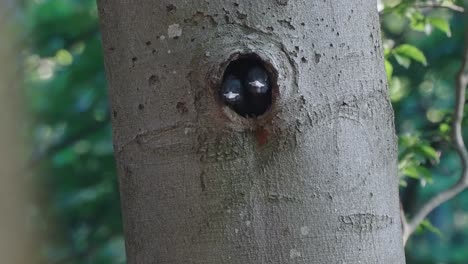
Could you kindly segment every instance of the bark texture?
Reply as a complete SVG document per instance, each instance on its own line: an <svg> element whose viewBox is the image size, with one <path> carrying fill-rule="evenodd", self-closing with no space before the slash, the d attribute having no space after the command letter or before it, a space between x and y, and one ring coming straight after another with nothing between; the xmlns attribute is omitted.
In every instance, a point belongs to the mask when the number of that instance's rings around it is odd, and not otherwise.
<svg viewBox="0 0 468 264"><path fill-rule="evenodd" d="M224 0L220 1L150 0L133 1L117 0L100 0L99 5L113 120L115 149L118 165L128 259L129 263L193 264L320 263L405 263L399 214L396 165L397 157L392 108L388 99L380 37L378 17L375 0L332 1L328 0ZM257 53L277 74L274 104L268 113L256 120L241 118L218 101L216 91L227 62L238 54Z"/></svg>

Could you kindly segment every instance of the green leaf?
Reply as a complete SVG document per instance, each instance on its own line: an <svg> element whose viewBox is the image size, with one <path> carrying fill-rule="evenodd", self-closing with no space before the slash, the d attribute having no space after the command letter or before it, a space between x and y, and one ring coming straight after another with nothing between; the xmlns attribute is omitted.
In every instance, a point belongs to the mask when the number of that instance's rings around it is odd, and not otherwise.
<svg viewBox="0 0 468 264"><path fill-rule="evenodd" d="M439 156L436 150L430 146L428 145L420 145L417 149L419 153L420 153L426 157L434 160L437 162L439 162Z"/></svg>
<svg viewBox="0 0 468 264"><path fill-rule="evenodd" d="M429 18L428 19L428 23L429 23L434 27L440 30L445 33L448 37L451 37L451 31L449 22L446 19L438 17L431 17Z"/></svg>
<svg viewBox="0 0 468 264"><path fill-rule="evenodd" d="M411 61L408 57L404 57L397 54L394 54L394 56L399 65L400 65L406 68L407 69L408 69L411 63Z"/></svg>
<svg viewBox="0 0 468 264"><path fill-rule="evenodd" d="M449 132L451 128L449 124L445 123L441 123L443 124L440 124L439 129L440 132L444 134L448 133Z"/></svg>
<svg viewBox="0 0 468 264"><path fill-rule="evenodd" d="M427 64L427 60L424 54L421 50L414 46L409 44L403 44L393 49L394 54L401 56L406 57L421 63L426 66Z"/></svg>
<svg viewBox="0 0 468 264"><path fill-rule="evenodd" d="M416 166L411 166L413 167L408 167L403 169L403 174L411 178L418 179L420 179L421 178Z"/></svg>
<svg viewBox="0 0 468 264"><path fill-rule="evenodd" d="M393 71L393 65L387 60L385 60L385 68L388 81L390 81L392 79Z"/></svg>
<svg viewBox="0 0 468 264"><path fill-rule="evenodd" d="M420 176L429 183L433 183L432 174L428 168L421 166L417 166L416 168Z"/></svg>
<svg viewBox="0 0 468 264"><path fill-rule="evenodd" d="M404 147L407 147L412 146L419 143L420 141L419 137L417 135L411 134L406 134L404 135L400 135L398 139L399 139L399 144Z"/></svg>
<svg viewBox="0 0 468 264"><path fill-rule="evenodd" d="M390 93L390 97L392 102L397 102L402 100L408 93L408 86L401 78L394 76L396 77L392 77L389 87Z"/></svg>
<svg viewBox="0 0 468 264"><path fill-rule="evenodd" d="M431 173L427 168L420 166L409 166L411 167L404 168L402 172L405 175L411 178L418 179L422 179L429 183L431 183L433 182Z"/></svg>
<svg viewBox="0 0 468 264"><path fill-rule="evenodd" d="M408 184L407 183L404 179L400 179L399 182L399 186L402 187L407 187Z"/></svg>
<svg viewBox="0 0 468 264"><path fill-rule="evenodd" d="M426 20L423 14L420 12L413 9L412 9L405 15L409 18L410 22L410 28L416 31L422 32L426 32L427 31L426 26L427 25Z"/></svg>
<svg viewBox="0 0 468 264"><path fill-rule="evenodd" d="M425 231L426 230L437 235L442 238L443 236L443 235L440 230L436 227L432 225L432 223L428 220L426 219L421 222L416 231L419 233L421 233Z"/></svg>

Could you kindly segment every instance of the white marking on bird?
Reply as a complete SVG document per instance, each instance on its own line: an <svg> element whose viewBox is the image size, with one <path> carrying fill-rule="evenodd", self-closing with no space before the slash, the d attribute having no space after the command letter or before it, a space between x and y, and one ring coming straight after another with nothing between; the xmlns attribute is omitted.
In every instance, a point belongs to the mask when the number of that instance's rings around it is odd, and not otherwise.
<svg viewBox="0 0 468 264"><path fill-rule="evenodd" d="M227 93L223 94L225 98L231 100L236 98L240 96L240 94L239 93L235 93L231 91L230 91Z"/></svg>
<svg viewBox="0 0 468 264"><path fill-rule="evenodd" d="M257 80L255 81L249 83L249 84L257 88L261 88L265 86L265 84Z"/></svg>

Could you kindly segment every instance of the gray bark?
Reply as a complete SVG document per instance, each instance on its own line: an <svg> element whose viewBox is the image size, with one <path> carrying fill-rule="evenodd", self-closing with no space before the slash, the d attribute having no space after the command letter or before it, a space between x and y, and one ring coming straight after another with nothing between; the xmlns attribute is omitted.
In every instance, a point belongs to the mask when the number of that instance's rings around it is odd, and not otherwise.
<svg viewBox="0 0 468 264"><path fill-rule="evenodd" d="M392 107L389 103L375 0L351 0L343 1L317 0L277 1L225 0L220 1L150 0L133 1L115 0L100 0L99 7L113 119L114 139L122 201L128 263L159 263L170 264L193 263L221 264L272 263L405 263L399 214L396 168L397 160ZM270 112L257 119L244 119L219 103L216 91L226 65L234 54L257 53L278 73L274 102Z"/></svg>

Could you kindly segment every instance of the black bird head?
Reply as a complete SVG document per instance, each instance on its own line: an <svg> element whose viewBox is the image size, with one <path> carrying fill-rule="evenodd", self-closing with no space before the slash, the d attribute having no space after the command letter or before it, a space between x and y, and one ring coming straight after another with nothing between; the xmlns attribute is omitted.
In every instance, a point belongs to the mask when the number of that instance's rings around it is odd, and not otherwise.
<svg viewBox="0 0 468 264"><path fill-rule="evenodd" d="M243 90L242 83L238 78L233 75L230 75L226 77L226 78L223 82L221 93L223 93L221 95L225 103L229 105L237 105L242 103L244 98L243 97Z"/></svg>
<svg viewBox="0 0 468 264"><path fill-rule="evenodd" d="M250 94L257 95L263 95L267 94L270 90L270 85L269 81L268 74L263 68L256 66L248 70L246 78L246 84L247 90Z"/></svg>

